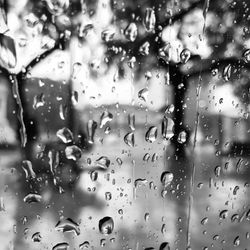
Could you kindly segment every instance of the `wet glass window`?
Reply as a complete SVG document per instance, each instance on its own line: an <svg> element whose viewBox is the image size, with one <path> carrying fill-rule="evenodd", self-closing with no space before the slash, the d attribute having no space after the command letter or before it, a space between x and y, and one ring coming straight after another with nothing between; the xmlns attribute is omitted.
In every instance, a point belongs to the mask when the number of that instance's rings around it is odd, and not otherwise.
<svg viewBox="0 0 250 250"><path fill-rule="evenodd" d="M212 1L208 0L19 0L0 0L0 235L0 250L74 250L78 249L107 250L169 250L250 249L250 188L250 118L250 1L237 0Z"/></svg>

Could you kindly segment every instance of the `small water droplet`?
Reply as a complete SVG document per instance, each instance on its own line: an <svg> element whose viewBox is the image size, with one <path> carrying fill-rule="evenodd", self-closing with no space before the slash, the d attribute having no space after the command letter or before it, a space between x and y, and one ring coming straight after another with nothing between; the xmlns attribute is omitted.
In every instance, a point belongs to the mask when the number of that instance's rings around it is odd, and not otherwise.
<svg viewBox="0 0 250 250"><path fill-rule="evenodd" d="M68 9L69 5L69 0L46 0L48 11L53 15L58 16L62 14Z"/></svg>
<svg viewBox="0 0 250 250"><path fill-rule="evenodd" d="M143 101L146 102L147 102L147 100L149 92L148 88L145 88L141 89L138 93L138 98Z"/></svg>
<svg viewBox="0 0 250 250"><path fill-rule="evenodd" d="M71 76L73 80L77 79L79 73L82 67L82 64L78 62L77 62L73 64L73 67L72 76Z"/></svg>
<svg viewBox="0 0 250 250"><path fill-rule="evenodd" d="M156 19L154 10L151 8L146 8L146 10L143 21L144 26L147 32L153 32L155 29Z"/></svg>
<svg viewBox="0 0 250 250"><path fill-rule="evenodd" d="M139 53L144 56L149 55L149 53L150 43L148 42L146 42L142 44L139 49Z"/></svg>
<svg viewBox="0 0 250 250"><path fill-rule="evenodd" d="M94 143L94 137L97 126L97 122L93 120L89 120L87 125L87 129L88 141L91 145L92 144Z"/></svg>
<svg viewBox="0 0 250 250"><path fill-rule="evenodd" d="M242 57L243 55L243 59L246 60L244 61L248 63L249 61L250 63L250 49L248 49L244 51Z"/></svg>
<svg viewBox="0 0 250 250"><path fill-rule="evenodd" d="M66 218L63 218L59 220L55 227L55 230L59 232L72 232L76 234L76 235L80 235L80 229L79 225L70 218L64 219Z"/></svg>
<svg viewBox="0 0 250 250"><path fill-rule="evenodd" d="M129 24L125 30L124 34L127 39L132 42L134 42L136 40L137 34L138 33L136 24L133 22Z"/></svg>
<svg viewBox="0 0 250 250"><path fill-rule="evenodd" d="M163 242L160 246L159 250L170 250L170 246L168 242Z"/></svg>
<svg viewBox="0 0 250 250"><path fill-rule="evenodd" d="M174 123L172 119L168 118L165 115L162 122L162 134L163 138L167 140L171 139L174 135L173 131Z"/></svg>
<svg viewBox="0 0 250 250"><path fill-rule="evenodd" d="M69 244L65 242L61 242L63 243L59 243L55 245L52 249L53 250L68 250L69 248Z"/></svg>
<svg viewBox="0 0 250 250"><path fill-rule="evenodd" d="M186 131L181 131L178 136L177 141L181 144L185 143L187 139L187 135Z"/></svg>
<svg viewBox="0 0 250 250"><path fill-rule="evenodd" d="M220 218L222 219L226 219L228 216L228 210L222 210L219 215Z"/></svg>
<svg viewBox="0 0 250 250"><path fill-rule="evenodd" d="M3 197L0 197L0 213L2 211L6 211L5 208L4 200Z"/></svg>
<svg viewBox="0 0 250 250"><path fill-rule="evenodd" d="M113 116L110 112L106 111L105 110L102 114L100 120L101 118L100 124L100 128L101 128L105 125L107 124L105 123L112 121L113 117Z"/></svg>
<svg viewBox="0 0 250 250"><path fill-rule="evenodd" d="M83 243L79 245L79 249L82 250L86 249L90 249L90 243L88 241L84 241Z"/></svg>
<svg viewBox="0 0 250 250"><path fill-rule="evenodd" d="M230 64L226 66L225 66L223 70L222 76L225 81L229 81L230 77L231 77L232 67Z"/></svg>
<svg viewBox="0 0 250 250"><path fill-rule="evenodd" d="M128 116L128 121L129 127L133 132L135 129L135 114L134 113L130 113Z"/></svg>
<svg viewBox="0 0 250 250"><path fill-rule="evenodd" d="M240 237L238 235L234 240L234 246L239 246L240 244Z"/></svg>
<svg viewBox="0 0 250 250"><path fill-rule="evenodd" d="M44 95L42 92L41 94L37 95L34 96L33 103L33 109L35 110L39 108L40 107L44 106L45 102Z"/></svg>
<svg viewBox="0 0 250 250"><path fill-rule="evenodd" d="M220 177L221 171L221 166L216 166L214 170L214 173L216 177Z"/></svg>
<svg viewBox="0 0 250 250"><path fill-rule="evenodd" d="M40 242L42 238L40 232L37 232L33 234L32 237L31 236L33 242Z"/></svg>
<svg viewBox="0 0 250 250"><path fill-rule="evenodd" d="M110 29L105 29L107 30L102 31L101 36L102 40L106 42L112 41L114 37L115 33L115 31Z"/></svg>
<svg viewBox="0 0 250 250"><path fill-rule="evenodd" d="M41 202L42 200L42 196L37 194L31 194L33 193L26 195L23 200L24 200L25 203L30 203Z"/></svg>

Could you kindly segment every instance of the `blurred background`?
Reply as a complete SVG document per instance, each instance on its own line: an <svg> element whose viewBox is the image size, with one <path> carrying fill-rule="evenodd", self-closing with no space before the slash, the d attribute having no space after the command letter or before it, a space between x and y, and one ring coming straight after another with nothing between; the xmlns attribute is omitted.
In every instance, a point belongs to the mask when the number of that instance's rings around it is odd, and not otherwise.
<svg viewBox="0 0 250 250"><path fill-rule="evenodd" d="M203 249L249 249L250 234L249 229L250 217L249 184L250 128L249 112L250 90L250 5L249 1L231 0L218 1L208 0L53 0L0 0L0 219L1 223L0 232L1 250L51 249L56 250L89 249L137 250L146 249Z"/></svg>

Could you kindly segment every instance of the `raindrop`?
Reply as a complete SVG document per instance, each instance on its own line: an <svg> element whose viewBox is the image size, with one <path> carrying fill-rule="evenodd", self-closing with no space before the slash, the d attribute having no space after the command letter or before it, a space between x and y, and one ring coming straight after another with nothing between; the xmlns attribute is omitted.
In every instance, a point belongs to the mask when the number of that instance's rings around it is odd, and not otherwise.
<svg viewBox="0 0 250 250"><path fill-rule="evenodd" d="M148 162L150 158L150 154L148 153L146 153L143 157L143 161L144 161Z"/></svg>
<svg viewBox="0 0 250 250"><path fill-rule="evenodd" d="M173 173L166 171L162 173L161 177L161 181L164 187L165 188L170 185L173 180L174 176L173 177Z"/></svg>
<svg viewBox="0 0 250 250"><path fill-rule="evenodd" d="M33 103L33 109L35 110L40 107L44 106L45 102L44 95L42 92L41 94L37 95L34 96Z"/></svg>
<svg viewBox="0 0 250 250"><path fill-rule="evenodd" d="M216 166L214 170L214 173L216 177L219 177L221 173L221 166Z"/></svg>
<svg viewBox="0 0 250 250"><path fill-rule="evenodd" d="M96 171L91 171L90 173L90 177L93 182L97 180L98 176L98 172Z"/></svg>
<svg viewBox="0 0 250 250"><path fill-rule="evenodd" d="M141 89L138 93L138 98L143 101L146 102L148 97L149 92L148 88L145 88Z"/></svg>
<svg viewBox="0 0 250 250"><path fill-rule="evenodd" d="M146 11L144 16L143 23L147 32L152 32L156 29L155 28L156 19L154 10L151 8L146 8Z"/></svg>
<svg viewBox="0 0 250 250"><path fill-rule="evenodd" d="M77 62L73 64L73 67L72 76L71 76L73 80L74 78L74 81L77 77L81 69L82 65L81 63Z"/></svg>
<svg viewBox="0 0 250 250"><path fill-rule="evenodd" d="M81 150L78 146L74 145L70 146L67 146L65 149L65 154L67 159L71 159L75 161L79 160L81 158L81 154L82 154Z"/></svg>
<svg viewBox="0 0 250 250"><path fill-rule="evenodd" d="M93 120L89 120L87 125L87 129L88 141L91 145L92 144L94 143L94 137L97 126L97 122Z"/></svg>
<svg viewBox="0 0 250 250"><path fill-rule="evenodd" d="M220 218L222 219L226 219L228 216L228 210L222 210L219 215Z"/></svg>
<svg viewBox="0 0 250 250"><path fill-rule="evenodd" d="M108 111L104 111L101 116L100 127L101 128L105 125L107 124L105 123L112 121L113 117L113 115L109 112Z"/></svg>
<svg viewBox="0 0 250 250"><path fill-rule="evenodd" d="M180 59L181 63L186 64L190 58L191 57L191 53L189 49L183 49L181 53L180 54Z"/></svg>
<svg viewBox="0 0 250 250"><path fill-rule="evenodd" d="M133 132L135 129L135 115L136 114L132 113L128 115L128 121L129 127Z"/></svg>
<svg viewBox="0 0 250 250"><path fill-rule="evenodd" d="M60 104L59 109L59 115L61 119L61 120L65 120L66 115L67 107L66 105Z"/></svg>
<svg viewBox="0 0 250 250"><path fill-rule="evenodd" d="M157 127L153 126L151 126L146 133L145 138L146 141L152 143L156 140L157 136Z"/></svg>
<svg viewBox="0 0 250 250"><path fill-rule="evenodd" d="M63 143L69 143L73 141L73 134L70 129L69 129L65 127L63 128L58 130L56 134L58 138L60 138L61 139Z"/></svg>
<svg viewBox="0 0 250 250"><path fill-rule="evenodd" d="M100 245L101 247L105 247L106 243L106 239L101 239L100 241Z"/></svg>
<svg viewBox="0 0 250 250"><path fill-rule="evenodd" d="M90 247L90 243L88 241L84 241L83 243L79 245L79 249L82 250L91 248Z"/></svg>
<svg viewBox="0 0 250 250"><path fill-rule="evenodd" d="M250 62L250 49L248 49L244 51L242 57L243 55L243 57L245 61L245 62L249 63L247 62Z"/></svg>
<svg viewBox="0 0 250 250"><path fill-rule="evenodd" d="M96 163L97 167L99 167L105 170L108 169L109 165L110 167L110 162L111 162L109 158L105 156L101 156L103 157L98 158L95 163Z"/></svg>
<svg viewBox="0 0 250 250"><path fill-rule="evenodd" d="M41 202L42 200L42 196L37 194L28 194L28 195L23 198L25 199L23 199L25 203L30 203Z"/></svg>
<svg viewBox="0 0 250 250"><path fill-rule="evenodd" d="M121 166L123 162L122 162L121 158L117 157L119 158L116 158L116 162Z"/></svg>
<svg viewBox="0 0 250 250"><path fill-rule="evenodd" d="M148 221L150 216L149 213L145 213L144 218L145 221L147 222Z"/></svg>
<svg viewBox="0 0 250 250"><path fill-rule="evenodd" d="M59 232L73 232L77 235L80 235L80 228L78 224L71 219L69 218L65 219L63 218L59 220L55 227L55 230Z"/></svg>
<svg viewBox="0 0 250 250"><path fill-rule="evenodd" d="M65 242L61 242L63 243L59 243L55 245L52 249L53 250L68 250L69 248L69 244Z"/></svg>
<svg viewBox="0 0 250 250"><path fill-rule="evenodd" d="M111 234L114 228L114 222L112 218L107 216L103 218L99 221L99 229L100 233L105 234L103 235L107 235Z"/></svg>
<svg viewBox="0 0 250 250"><path fill-rule="evenodd" d="M101 34L101 37L104 42L108 42L113 40L115 33L113 30L108 29L104 30Z"/></svg>
<svg viewBox="0 0 250 250"><path fill-rule="evenodd" d="M225 81L229 81L229 80L231 76L232 67L230 64L228 65L224 68L222 76Z"/></svg>
<svg viewBox="0 0 250 250"><path fill-rule="evenodd" d="M203 225L207 224L208 220L208 218L206 217L201 220L201 224Z"/></svg>
<svg viewBox="0 0 250 250"><path fill-rule="evenodd" d="M147 179L145 179L139 178L135 180L134 184L135 188L141 187L142 186L146 186L147 182L148 183Z"/></svg>
<svg viewBox="0 0 250 250"><path fill-rule="evenodd" d="M0 197L0 213L2 211L6 211L5 208L4 200L3 197Z"/></svg>
<svg viewBox="0 0 250 250"><path fill-rule="evenodd" d="M124 34L126 38L132 42L134 42L137 36L137 32L138 33L136 24L132 22L132 23L129 24L125 30Z"/></svg>
<svg viewBox="0 0 250 250"><path fill-rule="evenodd" d="M233 190L233 195L237 195L237 191L239 190L239 186L235 186L235 188Z"/></svg>
<svg viewBox="0 0 250 250"><path fill-rule="evenodd" d="M124 138L124 141L128 146L133 147L134 147L135 143L134 137L134 133L132 132L127 134L126 134Z"/></svg>
<svg viewBox="0 0 250 250"><path fill-rule="evenodd" d="M108 201L112 199L112 194L109 192L105 192L105 199Z"/></svg>
<svg viewBox="0 0 250 250"><path fill-rule="evenodd" d="M139 49L139 53L144 56L149 55L149 53L150 43L148 42L146 42L142 44Z"/></svg>
<svg viewBox="0 0 250 250"><path fill-rule="evenodd" d="M177 141L181 144L185 143L187 139L187 133L185 131L181 131L178 136Z"/></svg>
<svg viewBox="0 0 250 250"><path fill-rule="evenodd" d="M29 160L25 160L23 161L22 162L22 169L23 169L25 173L26 179L32 178L32 179L36 178L36 175L33 169L32 164Z"/></svg>
<svg viewBox="0 0 250 250"><path fill-rule="evenodd" d="M168 118L165 115L162 122L162 134L163 138L167 140L171 139L174 135L173 131L174 123L172 119Z"/></svg>
<svg viewBox="0 0 250 250"><path fill-rule="evenodd" d="M238 235L234 240L233 244L234 242L234 246L239 246L240 244L240 239Z"/></svg>
<svg viewBox="0 0 250 250"><path fill-rule="evenodd" d="M159 154L155 153L152 155L152 162L154 162L158 160L158 155Z"/></svg>
<svg viewBox="0 0 250 250"><path fill-rule="evenodd" d="M33 234L32 237L32 241L35 242L40 242L42 238L40 232L37 232Z"/></svg>
<svg viewBox="0 0 250 250"><path fill-rule="evenodd" d="M170 246L168 242L163 242L160 246L159 250L170 250Z"/></svg>
<svg viewBox="0 0 250 250"><path fill-rule="evenodd" d="M136 61L136 58L134 56L128 61L127 65L128 63L129 68L133 69L135 65Z"/></svg>

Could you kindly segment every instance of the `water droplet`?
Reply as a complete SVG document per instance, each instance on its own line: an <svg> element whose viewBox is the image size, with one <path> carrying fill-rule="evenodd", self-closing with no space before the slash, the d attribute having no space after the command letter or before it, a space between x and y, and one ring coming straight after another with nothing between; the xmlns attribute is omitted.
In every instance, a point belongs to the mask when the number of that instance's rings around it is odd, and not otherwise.
<svg viewBox="0 0 250 250"><path fill-rule="evenodd" d="M114 228L114 222L112 218L107 216L103 218L99 221L99 229L100 233L105 234L103 235L107 235L111 234Z"/></svg>
<svg viewBox="0 0 250 250"><path fill-rule="evenodd" d="M98 172L96 171L91 171L90 173L90 177L93 182L97 180L98 176Z"/></svg>
<svg viewBox="0 0 250 250"><path fill-rule="evenodd" d="M105 198L107 201L112 199L112 194L109 192L105 192Z"/></svg>
<svg viewBox="0 0 250 250"><path fill-rule="evenodd" d="M157 136L157 127L153 126L151 126L146 133L145 138L146 141L152 143L156 140Z"/></svg>
<svg viewBox="0 0 250 250"><path fill-rule="evenodd" d="M55 245L52 249L53 250L68 250L69 248L69 244L65 242L61 242L63 243L59 243Z"/></svg>
<svg viewBox="0 0 250 250"><path fill-rule="evenodd" d="M106 239L101 239L100 241L100 245L101 247L105 247L106 243Z"/></svg>
<svg viewBox="0 0 250 250"><path fill-rule="evenodd" d="M32 241L35 242L40 242L42 238L40 232L37 232L33 234L32 237Z"/></svg>
<svg viewBox="0 0 250 250"><path fill-rule="evenodd" d="M149 92L148 88L145 88L141 89L138 93L138 98L143 101L146 102L148 97Z"/></svg>
<svg viewBox="0 0 250 250"><path fill-rule="evenodd" d="M110 162L111 162L109 158L105 156L101 156L103 157L98 158L95 163L96 163L96 166L106 170L110 166Z"/></svg>
<svg viewBox="0 0 250 250"><path fill-rule="evenodd" d="M234 246L239 246L240 244L240 237L238 235L234 240Z"/></svg>
<svg viewBox="0 0 250 250"><path fill-rule="evenodd" d="M250 62L250 49L248 49L244 51L242 57L243 55L243 57L245 61L245 62L249 63L247 62Z"/></svg>
<svg viewBox="0 0 250 250"><path fill-rule="evenodd" d="M127 134L126 134L124 138L124 141L128 146L133 147L134 147L135 143L134 137L134 133L132 132Z"/></svg>
<svg viewBox="0 0 250 250"><path fill-rule="evenodd" d="M78 146L74 145L70 146L67 146L65 149L65 154L67 159L71 159L75 161L79 160L81 158L81 154L82 154L81 150Z"/></svg>
<svg viewBox="0 0 250 250"><path fill-rule="evenodd" d="M206 217L201 220L201 224L203 225L207 224L208 220L208 218Z"/></svg>
<svg viewBox="0 0 250 250"><path fill-rule="evenodd" d="M101 128L105 125L107 124L105 123L112 121L113 117L113 115L109 112L108 111L104 111L101 116L100 127Z"/></svg>
<svg viewBox="0 0 250 250"><path fill-rule="evenodd" d="M233 190L233 195L237 195L237 191L239 190L239 186L235 186L235 188Z"/></svg>
<svg viewBox="0 0 250 250"><path fill-rule="evenodd" d="M136 40L137 34L138 33L136 24L133 22L129 24L125 30L124 34L126 38L132 42L134 42Z"/></svg>
<svg viewBox="0 0 250 250"><path fill-rule="evenodd" d="M82 250L91 248L90 247L90 243L88 241L84 241L83 243L79 245L79 249Z"/></svg>
<svg viewBox="0 0 250 250"><path fill-rule="evenodd" d="M37 194L33 194L31 193L24 197L24 199L23 199L25 203L30 203L41 202L42 200L42 196Z"/></svg>
<svg viewBox="0 0 250 250"><path fill-rule="evenodd" d="M35 110L40 107L44 106L45 102L44 95L42 92L41 94L37 95L34 96L33 103L33 109Z"/></svg>
<svg viewBox="0 0 250 250"><path fill-rule="evenodd" d="M146 8L146 11L144 16L143 23L147 32L153 32L155 29L156 19L154 10L151 8Z"/></svg>
<svg viewBox="0 0 250 250"><path fill-rule="evenodd" d="M172 119L168 118L165 115L162 122L162 134L163 138L167 140L171 139L174 135L173 131L174 123Z"/></svg>
<svg viewBox="0 0 250 250"><path fill-rule="evenodd" d="M58 130L56 134L57 137L61 139L63 143L69 143L73 141L73 134L70 129L69 129L65 127L63 128Z"/></svg>
<svg viewBox="0 0 250 250"><path fill-rule="evenodd" d="M150 216L149 213L145 213L144 218L145 221L147 222L148 221Z"/></svg>
<svg viewBox="0 0 250 250"><path fill-rule="evenodd" d="M4 200L3 197L0 197L0 213L2 211L6 211L5 208Z"/></svg>
<svg viewBox="0 0 250 250"><path fill-rule="evenodd" d="M87 129L88 141L91 145L92 144L94 143L94 137L97 126L97 122L93 120L89 120L87 125Z"/></svg>
<svg viewBox="0 0 250 250"><path fill-rule="evenodd" d="M65 219L63 218L59 220L55 227L55 231L56 230L60 232L73 232L77 235L80 235L80 229L79 225L70 218Z"/></svg>
<svg viewBox="0 0 250 250"><path fill-rule="evenodd" d="M61 120L65 120L67 110L67 106L62 104L60 104L59 109L59 115L61 119Z"/></svg>
<svg viewBox="0 0 250 250"><path fill-rule="evenodd" d="M180 59L181 63L186 64L190 58L191 57L191 53L189 49L183 49L181 53L180 54Z"/></svg>
<svg viewBox="0 0 250 250"><path fill-rule="evenodd" d="M158 160L158 154L156 153L154 153L152 157L152 162L154 162Z"/></svg>
<svg viewBox="0 0 250 250"><path fill-rule="evenodd" d="M162 173L161 177L161 181L164 187L165 188L170 185L173 180L174 176L173 177L173 173L166 171Z"/></svg>
<svg viewBox="0 0 250 250"><path fill-rule="evenodd" d="M150 159L150 155L151 154L147 153L143 156L143 161L149 162L147 161Z"/></svg>
<svg viewBox="0 0 250 250"><path fill-rule="evenodd" d="M222 210L219 215L220 218L222 219L226 219L228 216L228 210Z"/></svg>
<svg viewBox="0 0 250 250"><path fill-rule="evenodd" d="M159 250L170 250L170 246L168 242L163 242L160 246Z"/></svg>
<svg viewBox="0 0 250 250"><path fill-rule="evenodd" d="M122 158L117 157L119 158L116 158L116 162L121 166L123 162L121 159Z"/></svg>
<svg viewBox="0 0 250 250"><path fill-rule="evenodd" d="M142 44L139 49L139 53L144 56L149 55L149 53L150 43L148 42L146 42Z"/></svg>
<svg viewBox="0 0 250 250"><path fill-rule="evenodd" d="M73 80L77 79L77 77L82 67L82 64L78 62L74 63L73 66L72 77L71 75L72 79L75 79Z"/></svg>
<svg viewBox="0 0 250 250"><path fill-rule="evenodd" d="M147 179L145 179L139 178L135 180L134 184L135 188L141 187L142 186L146 186L147 182L148 183Z"/></svg>
<svg viewBox="0 0 250 250"><path fill-rule="evenodd" d="M107 30L102 31L101 36L102 40L106 42L112 41L114 37L115 33L115 31L110 29L105 29Z"/></svg>
<svg viewBox="0 0 250 250"><path fill-rule="evenodd" d="M128 121L129 127L133 132L135 129L135 115L136 114L132 113L128 115Z"/></svg>
<svg viewBox="0 0 250 250"><path fill-rule="evenodd" d="M226 66L225 67L223 70L222 76L225 81L229 81L230 77L231 77L232 67L230 64Z"/></svg>
<svg viewBox="0 0 250 250"><path fill-rule="evenodd" d="M32 164L30 161L26 160L22 161L22 169L24 170L26 178L27 179L31 178L32 179L36 178L36 175L33 169Z"/></svg>
<svg viewBox="0 0 250 250"><path fill-rule="evenodd" d="M216 177L219 177L221 173L221 167L220 166L216 166L214 170L214 173Z"/></svg>
<svg viewBox="0 0 250 250"><path fill-rule="evenodd" d="M185 143L187 139L187 133L185 131L181 131L178 136L177 141L181 144Z"/></svg>
<svg viewBox="0 0 250 250"><path fill-rule="evenodd" d="M136 58L134 56L128 61L127 65L128 63L129 68L133 69L135 65L136 61Z"/></svg>

